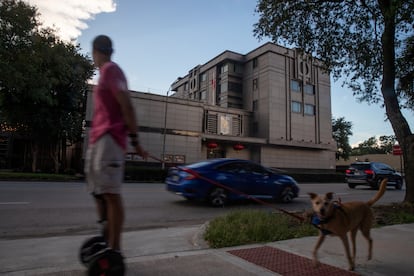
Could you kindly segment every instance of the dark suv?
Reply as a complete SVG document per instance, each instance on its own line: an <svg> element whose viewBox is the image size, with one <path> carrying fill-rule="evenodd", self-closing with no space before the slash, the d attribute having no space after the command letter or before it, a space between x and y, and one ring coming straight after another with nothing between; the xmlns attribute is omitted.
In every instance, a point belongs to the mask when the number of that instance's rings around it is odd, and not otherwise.
<svg viewBox="0 0 414 276"><path fill-rule="evenodd" d="M385 178L388 178L388 185L394 186L396 189L401 190L403 183L402 176L393 169L393 168L386 164L378 162L357 162L351 164L349 168L346 171L346 181L351 189L358 185L368 185L375 189L378 189L381 181Z"/></svg>

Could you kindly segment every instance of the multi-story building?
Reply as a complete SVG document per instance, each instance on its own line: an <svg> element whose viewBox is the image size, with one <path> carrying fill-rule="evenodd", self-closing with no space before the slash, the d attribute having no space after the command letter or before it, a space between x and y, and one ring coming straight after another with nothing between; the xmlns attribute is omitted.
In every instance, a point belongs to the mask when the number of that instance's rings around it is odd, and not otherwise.
<svg viewBox="0 0 414 276"><path fill-rule="evenodd" d="M286 168L308 168L331 169L335 168L335 144L332 138L331 117L330 78L317 60L294 49L288 49L272 43L268 43L244 55L226 51L204 64L191 69L188 75L177 79L172 86L172 90L176 92L175 97L197 100L203 103L211 109L205 111L204 136L207 140L215 140L227 145L229 138L239 138L239 142L246 146L247 157L270 166ZM243 110L250 113L245 117L232 113L233 110ZM224 112L216 111L214 107L226 108ZM224 155L228 152L228 147L224 147ZM257 138L256 142L245 140Z"/></svg>
<svg viewBox="0 0 414 276"><path fill-rule="evenodd" d="M142 143L152 154L173 163L188 163L214 157L236 157L253 160L267 166L287 169L334 170L336 146L332 137L331 116L330 77L317 60L294 49L285 48L272 43L268 43L244 55L230 51L224 52L204 64L193 67L186 76L178 78L171 86L173 94L169 97L144 93L131 93L138 115ZM87 121L91 118L90 108L88 108Z"/></svg>

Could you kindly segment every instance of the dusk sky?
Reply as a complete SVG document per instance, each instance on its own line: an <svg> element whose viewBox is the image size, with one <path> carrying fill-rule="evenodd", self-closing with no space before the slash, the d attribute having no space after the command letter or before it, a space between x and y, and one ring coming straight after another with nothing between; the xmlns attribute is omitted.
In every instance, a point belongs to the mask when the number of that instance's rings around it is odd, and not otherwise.
<svg viewBox="0 0 414 276"><path fill-rule="evenodd" d="M130 90L166 95L171 84L179 77L185 76L194 66L205 63L227 49L241 54L245 54L271 40L259 40L253 36L253 26L258 20L258 16L255 12L256 0L212 0L208 1L196 0L70 0L63 1L46 0L24 0L37 7L45 26L52 26L58 30L58 34L62 39L79 43L83 53L91 56L91 43L95 36L102 34L110 36L114 43L115 52L113 58L123 69L128 79ZM386 119L385 110L379 105L370 105L365 102L359 103L349 89L340 87L342 83L331 80L331 91L332 113L334 118L344 117L353 124L353 136L349 138L351 145L355 145L373 136L394 135L391 125ZM412 129L414 128L414 115L412 111L403 112Z"/></svg>

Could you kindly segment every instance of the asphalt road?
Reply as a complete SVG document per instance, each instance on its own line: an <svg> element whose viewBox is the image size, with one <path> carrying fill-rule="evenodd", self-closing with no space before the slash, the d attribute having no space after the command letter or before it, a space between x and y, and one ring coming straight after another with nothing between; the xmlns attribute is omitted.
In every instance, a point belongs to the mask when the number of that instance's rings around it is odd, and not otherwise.
<svg viewBox="0 0 414 276"><path fill-rule="evenodd" d="M78 182L17 182L1 181L0 186L0 239L7 239L76 234L97 232L96 215L92 197L88 194L84 183ZM176 195L166 191L163 183L126 183L123 187L124 204L126 209L125 231L133 230L201 224L218 216L240 208L270 208L255 203L245 202L230 205L223 208L214 208L199 202L189 202ZM330 184L300 184L301 188L300 197L290 204L277 204L276 207L292 211L302 211L310 208L307 192L323 193L332 191L344 201L359 200L367 200L376 192L368 188L362 187L350 190L345 183L332 183ZM405 186L401 192L390 187L378 204L384 204L392 202L401 202L405 194Z"/></svg>

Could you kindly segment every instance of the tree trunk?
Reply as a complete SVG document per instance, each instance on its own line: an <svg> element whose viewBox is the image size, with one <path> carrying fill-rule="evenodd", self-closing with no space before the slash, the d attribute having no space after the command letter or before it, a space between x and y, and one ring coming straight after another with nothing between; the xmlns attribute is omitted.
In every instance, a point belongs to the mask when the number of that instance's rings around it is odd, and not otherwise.
<svg viewBox="0 0 414 276"><path fill-rule="evenodd" d="M39 147L38 143L34 141L32 141L32 147L31 145L32 151L32 172L36 172L37 170L37 161L38 157Z"/></svg>
<svg viewBox="0 0 414 276"><path fill-rule="evenodd" d="M406 120L401 112L397 96L395 92L395 19L396 15L392 1L388 0L379 1L382 13L384 17L384 32L382 38L383 62L383 76L381 89L387 116L390 121L397 139L401 147L403 154L406 189L406 193L404 201L409 202L414 202L414 137Z"/></svg>
<svg viewBox="0 0 414 276"><path fill-rule="evenodd" d="M55 173L59 173L59 143L55 143L57 144L52 144L51 147L50 151L50 155L54 163L54 169Z"/></svg>
<svg viewBox="0 0 414 276"><path fill-rule="evenodd" d="M409 135L405 140L404 144L402 148L403 151L404 167L406 186L406 194L404 200L404 201L414 203L414 135Z"/></svg>

